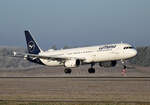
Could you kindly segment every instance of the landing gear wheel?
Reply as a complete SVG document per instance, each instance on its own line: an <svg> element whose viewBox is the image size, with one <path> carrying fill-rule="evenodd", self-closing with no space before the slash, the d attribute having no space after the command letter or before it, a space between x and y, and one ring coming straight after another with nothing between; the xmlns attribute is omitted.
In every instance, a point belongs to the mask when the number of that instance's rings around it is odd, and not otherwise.
<svg viewBox="0 0 150 105"><path fill-rule="evenodd" d="M126 73L127 71L126 72L127 68L126 65L123 65L123 68L122 73Z"/></svg>
<svg viewBox="0 0 150 105"><path fill-rule="evenodd" d="M125 61L123 60L121 60L122 66L123 64L123 69L121 73L123 76L126 76L127 68L126 64L125 66Z"/></svg>
<svg viewBox="0 0 150 105"><path fill-rule="evenodd" d="M89 68L88 71L90 73L95 73L95 69L93 68Z"/></svg>
<svg viewBox="0 0 150 105"><path fill-rule="evenodd" d="M73 71L69 68L67 68L63 71L67 74L69 74Z"/></svg>
<svg viewBox="0 0 150 105"><path fill-rule="evenodd" d="M126 65L123 65L123 69L127 69Z"/></svg>
<svg viewBox="0 0 150 105"><path fill-rule="evenodd" d="M123 69L121 73L123 75L121 76L126 76L127 69L126 65L123 65Z"/></svg>

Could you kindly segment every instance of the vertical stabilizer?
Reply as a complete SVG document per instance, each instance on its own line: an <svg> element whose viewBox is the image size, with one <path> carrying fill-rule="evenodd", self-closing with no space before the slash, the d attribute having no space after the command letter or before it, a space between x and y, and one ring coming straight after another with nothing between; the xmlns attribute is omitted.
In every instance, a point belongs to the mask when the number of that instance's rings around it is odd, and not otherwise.
<svg viewBox="0 0 150 105"><path fill-rule="evenodd" d="M27 45L28 53L33 54L38 54L42 51L39 46L38 46L36 42L33 38L31 34L28 30L23 31L25 32L26 41Z"/></svg>

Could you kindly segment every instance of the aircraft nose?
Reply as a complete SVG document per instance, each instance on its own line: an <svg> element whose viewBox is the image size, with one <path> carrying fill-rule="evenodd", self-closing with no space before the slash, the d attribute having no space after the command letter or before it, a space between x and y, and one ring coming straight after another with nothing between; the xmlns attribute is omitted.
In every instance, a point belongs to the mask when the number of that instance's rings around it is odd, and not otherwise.
<svg viewBox="0 0 150 105"><path fill-rule="evenodd" d="M135 49L132 50L132 55L133 57L137 55L137 50Z"/></svg>

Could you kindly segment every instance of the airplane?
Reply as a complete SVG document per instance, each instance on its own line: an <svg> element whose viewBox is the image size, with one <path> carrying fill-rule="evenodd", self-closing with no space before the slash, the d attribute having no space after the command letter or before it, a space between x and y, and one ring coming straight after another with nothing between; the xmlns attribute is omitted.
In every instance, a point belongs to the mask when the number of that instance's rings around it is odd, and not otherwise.
<svg viewBox="0 0 150 105"><path fill-rule="evenodd" d="M127 43L123 43L111 44L101 45L84 47L65 49L55 50L49 49L51 50L44 51L39 47L37 43L34 39L30 32L31 31L25 30L24 33L25 33L27 48L27 53L23 53L15 52L13 53L15 57L25 57L23 58L31 62L43 65L52 66L63 66L65 67L64 72L67 74L69 74L73 71L70 69L83 65L90 64L91 66L88 70L89 73L95 73L95 70L94 65L99 62L99 66L102 67L112 67L116 66L117 62L118 61L122 61L123 67L125 69L127 68L125 64L124 65L124 61L137 55L137 50L131 45Z"/></svg>

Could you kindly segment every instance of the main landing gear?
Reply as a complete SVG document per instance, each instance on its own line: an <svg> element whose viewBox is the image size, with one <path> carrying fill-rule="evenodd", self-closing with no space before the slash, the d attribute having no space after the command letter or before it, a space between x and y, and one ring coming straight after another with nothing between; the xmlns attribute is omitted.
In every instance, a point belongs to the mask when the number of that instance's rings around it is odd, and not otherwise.
<svg viewBox="0 0 150 105"><path fill-rule="evenodd" d="M95 63L91 63L91 68L88 69L88 72L91 73L95 73L95 68L92 67L96 64Z"/></svg>
<svg viewBox="0 0 150 105"><path fill-rule="evenodd" d="M63 71L67 74L71 74L72 70L69 68L67 68Z"/></svg>
<svg viewBox="0 0 150 105"><path fill-rule="evenodd" d="M88 71L90 73L95 73L95 68L89 68Z"/></svg>
<svg viewBox="0 0 150 105"><path fill-rule="evenodd" d="M91 66L88 70L88 72L92 74L93 73L95 73L95 68L92 67L96 64L95 63L91 63ZM67 74L71 74L72 70L69 68L65 68L64 72Z"/></svg>

